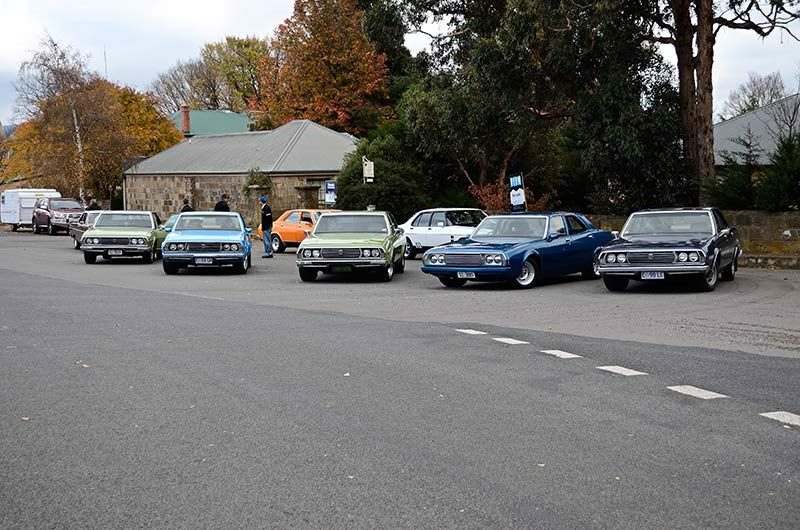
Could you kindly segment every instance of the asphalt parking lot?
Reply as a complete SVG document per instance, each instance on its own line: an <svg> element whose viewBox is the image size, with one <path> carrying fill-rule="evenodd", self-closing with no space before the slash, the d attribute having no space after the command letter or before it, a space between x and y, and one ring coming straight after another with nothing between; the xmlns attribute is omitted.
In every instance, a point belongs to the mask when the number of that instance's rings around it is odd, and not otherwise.
<svg viewBox="0 0 800 530"><path fill-rule="evenodd" d="M577 276L543 284L531 290L519 291L503 285L471 283L462 288L444 288L437 280L419 271L420 259L409 261L407 271L386 284L369 277L324 276L313 283L300 282L291 250L270 260L254 256L252 269L244 276L221 274L213 270L191 271L168 277L162 271L160 262L147 266L134 261L99 262L94 266L84 265L81 252L72 249L69 237L34 235L27 231L14 232L0 231L1 268L89 285L127 286L138 289L291 308L334 312L359 317L376 317L396 321L425 322L468 322L529 330L564 333L582 336L680 346L696 346L782 357L800 358L800 270L740 269L734 282L721 282L713 293L698 293L685 284L634 284L624 293L611 293L598 281L583 281Z"/></svg>

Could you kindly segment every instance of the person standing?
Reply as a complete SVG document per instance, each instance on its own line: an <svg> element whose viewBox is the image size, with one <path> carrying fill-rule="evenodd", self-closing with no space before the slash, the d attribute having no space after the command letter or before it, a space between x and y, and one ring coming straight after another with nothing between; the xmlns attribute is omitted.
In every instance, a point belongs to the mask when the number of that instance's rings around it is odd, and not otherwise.
<svg viewBox="0 0 800 530"><path fill-rule="evenodd" d="M227 194L223 194L220 201L217 202L214 207L214 211L227 212L231 211L228 205L229 195Z"/></svg>
<svg viewBox="0 0 800 530"><path fill-rule="evenodd" d="M259 199L261 206L261 217L262 237L264 245L264 250L265 254L261 258L272 258L273 254L271 240L271 231L273 224L272 211L270 206L268 205L266 196L262 195Z"/></svg>
<svg viewBox="0 0 800 530"><path fill-rule="evenodd" d="M189 199L190 198L186 197L183 200L183 206L180 211L181 213L184 212L190 212L194 211L194 209L189 203Z"/></svg>
<svg viewBox="0 0 800 530"><path fill-rule="evenodd" d="M86 210L101 210L101 208L95 200L94 198L90 198L89 200L90 204L86 207Z"/></svg>

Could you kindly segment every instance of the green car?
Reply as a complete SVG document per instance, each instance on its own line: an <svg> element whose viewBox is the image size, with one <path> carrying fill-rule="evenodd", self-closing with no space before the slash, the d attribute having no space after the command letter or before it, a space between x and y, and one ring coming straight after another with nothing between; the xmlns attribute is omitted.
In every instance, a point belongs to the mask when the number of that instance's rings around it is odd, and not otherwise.
<svg viewBox="0 0 800 530"><path fill-rule="evenodd" d="M108 259L118 257L128 257L141 256L145 263L151 263L157 258L166 235L165 231L157 214L147 211L108 211L101 213L95 222L94 227L84 233L80 243L86 264L94 264L99 256Z"/></svg>
<svg viewBox="0 0 800 530"><path fill-rule="evenodd" d="M366 212L336 212L324 213L319 219L311 235L302 241L297 251L297 262L300 278L304 281L314 281L319 272L330 273L377 272L383 281L390 281L395 272L402 273L405 268L405 236L389 212L364 211Z"/></svg>

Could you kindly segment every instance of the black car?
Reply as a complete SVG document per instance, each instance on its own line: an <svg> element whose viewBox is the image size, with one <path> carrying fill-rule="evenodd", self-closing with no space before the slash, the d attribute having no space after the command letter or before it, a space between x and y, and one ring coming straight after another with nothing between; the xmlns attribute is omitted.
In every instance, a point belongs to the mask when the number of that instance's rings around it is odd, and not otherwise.
<svg viewBox="0 0 800 530"><path fill-rule="evenodd" d="M742 252L735 228L729 226L721 212L715 208L672 208L670 209L646 210L634 212L628 217L619 236L604 246L597 257L596 268L609 291L623 291L631 280L648 282L666 280L672 277L690 275L695 276L698 288L703 291L713 291L719 279L733 281Z"/></svg>

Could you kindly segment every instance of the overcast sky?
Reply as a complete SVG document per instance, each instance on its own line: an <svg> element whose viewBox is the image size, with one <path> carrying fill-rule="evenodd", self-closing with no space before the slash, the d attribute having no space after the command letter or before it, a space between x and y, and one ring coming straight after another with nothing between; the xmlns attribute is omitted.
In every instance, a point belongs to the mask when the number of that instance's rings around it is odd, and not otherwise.
<svg viewBox="0 0 800 530"><path fill-rule="evenodd" d="M131 3L102 0L0 0L0 26L3 36L0 52L0 122L7 124L13 121L13 105L17 95L12 84L16 79L21 62L29 59L47 32L60 44L71 46L89 57L90 67L114 82L143 90L160 74L178 62L197 58L204 43L221 41L226 35L270 37L275 27L291 15L294 0L139 0ZM746 81L748 72L763 74L780 71L789 94L798 91L797 73L800 68L800 44L787 36L775 35L763 41L744 31L723 31L718 41L714 68L715 108L718 113L730 91ZM416 53L426 42L421 37L410 37L406 44ZM800 35L800 24L795 24L796 33Z"/></svg>

